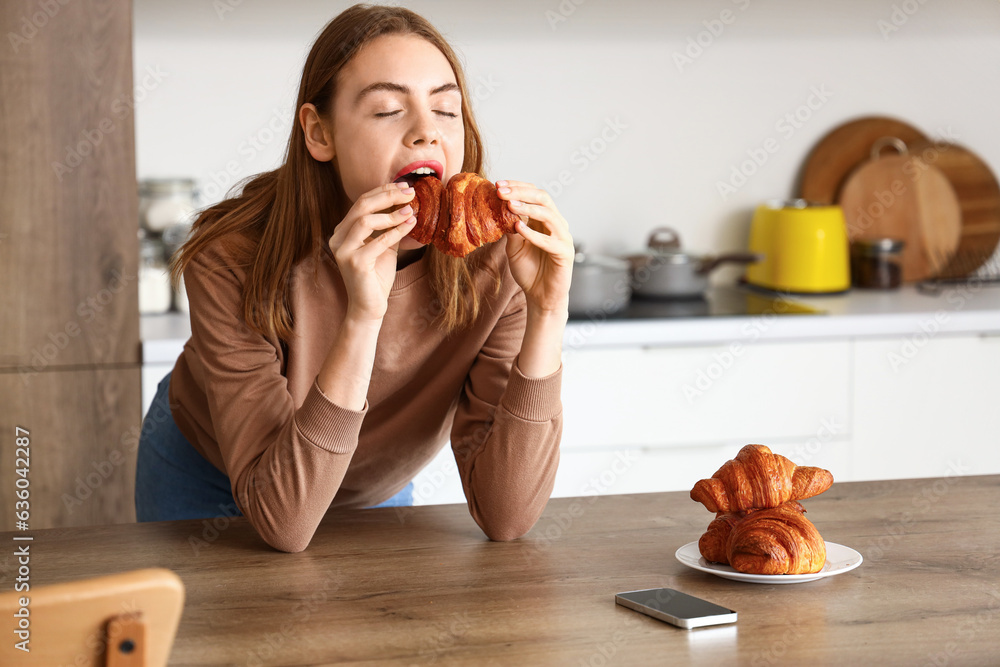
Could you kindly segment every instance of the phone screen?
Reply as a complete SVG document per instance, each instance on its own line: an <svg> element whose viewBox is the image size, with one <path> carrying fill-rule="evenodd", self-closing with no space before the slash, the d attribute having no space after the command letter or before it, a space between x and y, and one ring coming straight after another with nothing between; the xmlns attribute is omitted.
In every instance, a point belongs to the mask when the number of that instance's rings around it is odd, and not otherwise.
<svg viewBox="0 0 1000 667"><path fill-rule="evenodd" d="M691 628L735 622L737 618L736 612L727 608L670 588L661 588L624 592L616 595L616 602L621 605L650 616L683 628Z"/></svg>

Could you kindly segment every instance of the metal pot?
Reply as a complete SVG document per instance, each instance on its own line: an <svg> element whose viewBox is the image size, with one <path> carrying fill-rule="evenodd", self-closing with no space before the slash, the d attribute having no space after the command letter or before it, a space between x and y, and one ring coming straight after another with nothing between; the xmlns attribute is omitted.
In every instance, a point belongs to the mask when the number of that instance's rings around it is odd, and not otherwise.
<svg viewBox="0 0 1000 667"><path fill-rule="evenodd" d="M703 296L708 287L708 279L711 272L719 266L726 263L750 264L762 260L762 255L746 252L736 252L713 256L699 256L682 251L679 234L671 228L663 227L653 230L647 242L648 252L631 255L626 258L632 268L632 287L635 295L663 298L695 298Z"/></svg>
<svg viewBox="0 0 1000 667"><path fill-rule="evenodd" d="M622 311L628 304L632 296L630 262L617 258L584 253L580 246L576 246L569 298L569 315L599 317L610 315Z"/></svg>

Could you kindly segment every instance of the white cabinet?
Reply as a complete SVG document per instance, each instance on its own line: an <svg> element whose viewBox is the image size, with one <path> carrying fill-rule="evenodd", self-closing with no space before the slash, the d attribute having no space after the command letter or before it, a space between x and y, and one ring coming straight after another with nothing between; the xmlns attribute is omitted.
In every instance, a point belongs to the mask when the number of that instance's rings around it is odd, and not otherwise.
<svg viewBox="0 0 1000 667"><path fill-rule="evenodd" d="M837 479L851 479L851 342L845 341L740 344L687 347L634 347L576 350L564 352L562 394L564 422L560 464L553 497L688 490L697 480L708 477L747 443L761 443L803 465L818 465L833 470ZM415 504L465 502L449 446L415 480Z"/></svg>
<svg viewBox="0 0 1000 667"><path fill-rule="evenodd" d="M670 347L579 350L564 354L563 400L565 412L564 449L616 446L642 446L651 447L758 442L764 443L807 440L832 424L842 439L848 436L849 424L851 354L849 341L830 342L733 344L698 347Z"/></svg>
<svg viewBox="0 0 1000 667"><path fill-rule="evenodd" d="M987 335L929 337L916 331L911 337L855 342L854 440L856 460L855 473L858 479L878 479L1000 473L1000 391L997 384L1000 377L1000 337Z"/></svg>
<svg viewBox="0 0 1000 667"><path fill-rule="evenodd" d="M159 382L163 379L165 375L173 369L174 363L158 363L154 364L143 364L141 371L141 391L142 411L143 419L148 412L153 399L155 396Z"/></svg>
<svg viewBox="0 0 1000 667"><path fill-rule="evenodd" d="M1000 336L983 334L925 336L918 334L893 338L744 345L740 355L726 356L727 346L577 350L564 356L563 398L565 418L561 465L554 496L689 490L695 481L710 475L746 443L761 443L803 465L817 465L831 470L838 481L1000 473L1000 414L996 384L1000 374Z"/></svg>
<svg viewBox="0 0 1000 667"><path fill-rule="evenodd" d="M818 465L832 469L839 480L852 478L851 431L851 342L841 341L734 344L691 347L618 348L571 351L564 355L563 402L565 416L561 466L554 495L586 495L592 493L632 493L690 489L697 480L709 476L746 444L761 443L803 465Z"/></svg>
<svg viewBox="0 0 1000 667"><path fill-rule="evenodd" d="M449 442L441 449L433 460L414 478L413 505L443 504L458 503L465 504L466 500L459 475L455 458Z"/></svg>

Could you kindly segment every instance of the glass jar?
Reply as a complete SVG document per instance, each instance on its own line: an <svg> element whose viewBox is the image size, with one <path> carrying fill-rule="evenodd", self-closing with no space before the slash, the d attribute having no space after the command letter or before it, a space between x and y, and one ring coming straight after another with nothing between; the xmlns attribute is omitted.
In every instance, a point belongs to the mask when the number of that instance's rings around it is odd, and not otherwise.
<svg viewBox="0 0 1000 667"><path fill-rule="evenodd" d="M142 228L155 234L161 233L171 225L191 223L196 211L196 198L195 183L194 179L178 178L146 179L139 182L139 223Z"/></svg>
<svg viewBox="0 0 1000 667"><path fill-rule="evenodd" d="M161 238L140 233L140 258L138 276L139 311L142 315L166 313L170 311L172 292Z"/></svg>
<svg viewBox="0 0 1000 667"><path fill-rule="evenodd" d="M901 240L888 238L855 240L851 245L851 265L852 283L858 288L883 289L899 288L902 281L902 250L905 243Z"/></svg>
<svg viewBox="0 0 1000 667"><path fill-rule="evenodd" d="M162 238L164 252L168 265L173 255L177 253L190 236L192 226L188 223L171 224L163 231ZM177 288L173 290L173 309L179 312L186 313L189 309L183 278L181 277Z"/></svg>

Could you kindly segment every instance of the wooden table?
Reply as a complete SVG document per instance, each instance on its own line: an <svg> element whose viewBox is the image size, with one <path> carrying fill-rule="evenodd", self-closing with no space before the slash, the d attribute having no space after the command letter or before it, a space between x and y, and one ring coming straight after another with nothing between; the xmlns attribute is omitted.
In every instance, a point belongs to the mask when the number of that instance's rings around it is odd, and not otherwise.
<svg viewBox="0 0 1000 667"><path fill-rule="evenodd" d="M186 584L187 600L172 655L172 665L263 664L537 664L587 666L615 664L910 664L914 665L999 664L1000 651L1000 475L839 484L804 505L826 540L854 547L866 557L859 569L815 582L791 585L761 585L730 581L686 568L673 558L676 548L697 538L713 516L681 492L553 499L531 534L510 543L489 543L460 504L329 513L306 552L290 555L270 550L245 519L173 522L35 531L32 584L55 582L159 565L176 571ZM740 620L733 625L684 631L614 604L615 592L663 586L676 588L738 610Z"/></svg>

